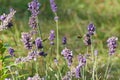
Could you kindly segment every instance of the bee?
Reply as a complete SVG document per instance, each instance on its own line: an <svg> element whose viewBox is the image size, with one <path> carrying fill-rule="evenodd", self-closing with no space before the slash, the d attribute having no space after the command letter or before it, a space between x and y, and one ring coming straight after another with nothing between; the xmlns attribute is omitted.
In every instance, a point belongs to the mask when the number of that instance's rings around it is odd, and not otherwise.
<svg viewBox="0 0 120 80"><path fill-rule="evenodd" d="M77 38L81 39L82 37L81 33L80 35L77 36Z"/></svg>

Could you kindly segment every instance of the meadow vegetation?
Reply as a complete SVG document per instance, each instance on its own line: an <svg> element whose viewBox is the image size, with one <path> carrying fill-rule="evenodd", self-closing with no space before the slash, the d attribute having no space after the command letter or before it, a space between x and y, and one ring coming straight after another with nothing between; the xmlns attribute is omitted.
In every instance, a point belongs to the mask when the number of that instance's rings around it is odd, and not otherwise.
<svg viewBox="0 0 120 80"><path fill-rule="evenodd" d="M40 6L39 13L37 16L37 23L38 21L37 28L38 34L35 34L32 38L33 45L34 45L32 50L28 50L24 47L24 42L22 36L24 35L20 34L24 32L29 32L32 30L29 24L29 18L31 14L30 10L28 10L28 3L32 1L33 0L8 0L0 0L0 16L4 13L9 14L9 8L13 8L16 12L12 20L13 25L12 27L5 30L0 31L0 67L2 62L2 70L0 69L0 80L9 80L8 77L11 80L29 80L28 77L38 76L38 75L42 78L39 80L96 80L120 80L120 63L119 65L120 59L119 41L120 35L120 9L120 0L54 0L57 5L57 11L53 12L51 9L50 1L48 0L37 0L40 2ZM15 60L16 62L16 58L21 57L25 57L33 50L42 51L44 51L44 55L40 53L40 56L37 55L37 58L34 59L27 62L20 62L22 63L16 65ZM88 27L91 23L94 25L95 29L94 35L90 35L91 43L91 44L86 46L84 43L86 38L85 37L85 33L86 35L88 31L89 33ZM115 47L115 53L112 55L110 55L109 48L107 40L112 37L113 36L114 36L113 40L117 41ZM65 51L62 51L66 48L65 47L69 49L71 49L67 51L72 51L70 55L70 60L72 57L72 64L68 66L67 59L65 55L60 53ZM76 78L75 73L76 66L78 66L79 62L83 65L82 66L80 70L79 69L81 75L80 78ZM35 42L37 38L38 42L41 38L43 47L35 48L36 46ZM55 37L54 40L49 39L51 34L51 33L55 33ZM62 41L63 37L66 37L67 41L68 42L64 45ZM9 50L10 48L14 49L14 55L9 54ZM58 20L59 36L57 34L56 25ZM83 61L78 60L78 57L82 57ZM50 41L54 41L54 45L51 45ZM54 20L54 16L55 17L60 17L56 20ZM70 79L62 79L67 76ZM58 53L59 57L55 55ZM52 29L55 32L51 32ZM56 14L53 13L57 13L57 16L56 15ZM40 79L35 79L38 80Z"/></svg>

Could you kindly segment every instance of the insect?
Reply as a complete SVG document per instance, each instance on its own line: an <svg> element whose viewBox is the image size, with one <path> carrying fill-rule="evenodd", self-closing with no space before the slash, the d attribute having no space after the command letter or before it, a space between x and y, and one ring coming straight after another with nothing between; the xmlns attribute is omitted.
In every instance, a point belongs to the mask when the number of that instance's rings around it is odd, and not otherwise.
<svg viewBox="0 0 120 80"><path fill-rule="evenodd" d="M81 33L80 35L77 36L77 38L81 39L82 37Z"/></svg>

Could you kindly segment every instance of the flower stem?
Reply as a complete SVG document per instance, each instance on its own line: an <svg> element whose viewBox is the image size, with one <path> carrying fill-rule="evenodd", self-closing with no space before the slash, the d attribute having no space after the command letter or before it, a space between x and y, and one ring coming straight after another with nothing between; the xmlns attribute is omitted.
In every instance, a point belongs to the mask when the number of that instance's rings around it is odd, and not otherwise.
<svg viewBox="0 0 120 80"><path fill-rule="evenodd" d="M12 78L12 80L15 80L14 75L13 76L12 72L10 65L8 68L11 74Z"/></svg>
<svg viewBox="0 0 120 80"><path fill-rule="evenodd" d="M39 23L38 16L37 19L37 25L39 34L38 32L38 34L41 38L42 40L42 34L41 29Z"/></svg>
<svg viewBox="0 0 120 80"><path fill-rule="evenodd" d="M59 31L58 20L55 20L56 24L56 28L57 38L57 59L59 59ZM55 13L55 17L57 17L57 13Z"/></svg>
<svg viewBox="0 0 120 80"><path fill-rule="evenodd" d="M104 80L107 80L107 75L109 68L111 56L109 55L108 59L107 66L104 77Z"/></svg>
<svg viewBox="0 0 120 80"><path fill-rule="evenodd" d="M17 41L16 40L13 32L14 32L11 28L10 30L12 34L12 36L16 46L17 46Z"/></svg>

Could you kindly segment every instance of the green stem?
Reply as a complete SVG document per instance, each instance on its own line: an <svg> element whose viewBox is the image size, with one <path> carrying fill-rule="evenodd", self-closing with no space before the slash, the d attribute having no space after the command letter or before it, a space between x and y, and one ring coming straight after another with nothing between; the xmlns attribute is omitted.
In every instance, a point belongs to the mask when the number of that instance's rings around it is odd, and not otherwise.
<svg viewBox="0 0 120 80"><path fill-rule="evenodd" d="M85 80L85 75L84 74L85 68L83 66L82 70L83 70L82 72L82 76L83 80Z"/></svg>
<svg viewBox="0 0 120 80"><path fill-rule="evenodd" d="M98 80L97 71L97 55L95 56L95 60L96 72L96 80Z"/></svg>
<svg viewBox="0 0 120 80"><path fill-rule="evenodd" d="M44 56L44 60L45 70L45 76L46 74L45 79L47 80L48 72L47 74L47 69L46 58Z"/></svg>
<svg viewBox="0 0 120 80"><path fill-rule="evenodd" d="M42 35L41 28L39 24L38 17L37 18L37 25L39 34L38 32L38 34L41 38L42 40Z"/></svg>
<svg viewBox="0 0 120 80"><path fill-rule="evenodd" d="M16 40L13 32L14 32L11 28L10 30L12 34L12 36L16 46L17 46L17 41Z"/></svg>
<svg viewBox="0 0 120 80"><path fill-rule="evenodd" d="M61 73L59 65L57 65L57 68L58 68L58 75L59 75L59 77L58 80L61 80L62 79L62 74ZM60 78L60 79L59 78Z"/></svg>
<svg viewBox="0 0 120 80"><path fill-rule="evenodd" d="M57 36L57 59L59 59L59 31L58 20L55 20L56 24L56 28ZM57 13L55 13L55 17L57 17Z"/></svg>
<svg viewBox="0 0 120 80"><path fill-rule="evenodd" d="M15 80L14 75L13 76L12 72L10 65L8 68L11 74L12 78L12 80Z"/></svg>
<svg viewBox="0 0 120 80"><path fill-rule="evenodd" d="M109 54L107 65L106 72L105 70L104 80L107 80L107 75L110 63L111 56Z"/></svg>

